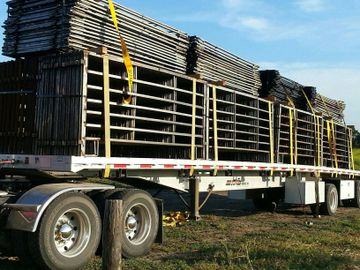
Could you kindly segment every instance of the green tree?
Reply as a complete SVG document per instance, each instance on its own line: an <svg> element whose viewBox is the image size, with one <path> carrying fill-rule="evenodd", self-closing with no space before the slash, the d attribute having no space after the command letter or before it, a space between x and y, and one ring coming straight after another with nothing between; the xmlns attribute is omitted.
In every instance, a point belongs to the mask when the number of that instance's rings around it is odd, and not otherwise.
<svg viewBox="0 0 360 270"><path fill-rule="evenodd" d="M360 148L360 133L355 127L351 127L353 128L353 148Z"/></svg>

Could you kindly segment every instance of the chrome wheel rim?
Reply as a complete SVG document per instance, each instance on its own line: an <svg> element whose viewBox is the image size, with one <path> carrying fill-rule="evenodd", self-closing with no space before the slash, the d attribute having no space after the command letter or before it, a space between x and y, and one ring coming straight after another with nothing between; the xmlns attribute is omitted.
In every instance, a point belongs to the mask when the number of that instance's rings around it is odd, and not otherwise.
<svg viewBox="0 0 360 270"><path fill-rule="evenodd" d="M337 196L336 192L332 191L334 192L331 192L329 197L331 198L329 198L330 202L329 200L330 204L330 207L332 211L332 212L336 211L337 206L338 202Z"/></svg>
<svg viewBox="0 0 360 270"><path fill-rule="evenodd" d="M55 224L54 233L54 240L55 246L58 252L62 255L69 258L78 256L85 249L88 244L90 240L91 230L91 224L89 218L85 212L80 209L75 209L75 208L67 211L60 215L58 219Z"/></svg>
<svg viewBox="0 0 360 270"><path fill-rule="evenodd" d="M151 217L149 209L143 204L136 204L129 209L125 216L124 222L125 234L127 241L128 241L135 245L141 245L148 237L150 233L151 229Z"/></svg>

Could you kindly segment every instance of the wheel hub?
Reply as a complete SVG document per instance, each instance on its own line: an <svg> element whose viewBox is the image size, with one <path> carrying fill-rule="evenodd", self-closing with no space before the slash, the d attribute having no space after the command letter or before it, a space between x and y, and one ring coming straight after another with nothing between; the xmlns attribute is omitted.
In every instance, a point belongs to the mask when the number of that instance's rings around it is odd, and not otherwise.
<svg viewBox="0 0 360 270"><path fill-rule="evenodd" d="M137 204L130 208L126 215L126 219L124 219L124 225L126 238L133 244L139 245L145 241L146 241L151 229L151 217L148 209L145 205L141 204Z"/></svg>
<svg viewBox="0 0 360 270"><path fill-rule="evenodd" d="M135 217L133 216L129 216L127 220L127 225L129 229L135 229L137 225L137 221Z"/></svg>
<svg viewBox="0 0 360 270"><path fill-rule="evenodd" d="M60 233L61 238L65 240L69 239L73 234L74 233L73 228L71 225L67 224L63 224L60 229L59 231Z"/></svg>
<svg viewBox="0 0 360 270"><path fill-rule="evenodd" d="M79 209L74 209L67 212L60 216L56 223L54 230L54 243L59 253L60 253L64 256L73 257L80 253L86 246L90 238L90 231L91 225L89 220L85 214Z"/></svg>

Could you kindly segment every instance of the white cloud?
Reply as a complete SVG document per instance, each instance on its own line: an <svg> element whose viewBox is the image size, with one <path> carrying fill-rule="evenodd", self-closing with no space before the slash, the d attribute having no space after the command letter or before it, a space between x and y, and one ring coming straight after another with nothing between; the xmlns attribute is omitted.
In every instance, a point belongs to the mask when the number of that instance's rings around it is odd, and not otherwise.
<svg viewBox="0 0 360 270"><path fill-rule="evenodd" d="M267 20L263 18L247 17L240 19L240 23L244 26L257 31L263 31L269 28L270 25L269 24Z"/></svg>
<svg viewBox="0 0 360 270"><path fill-rule="evenodd" d="M221 22L220 22L222 26L240 31L249 30L257 32L264 32L264 30L266 30L270 28L269 22L264 18L258 17L247 17L232 13L228 13L227 15L222 18Z"/></svg>
<svg viewBox="0 0 360 270"><path fill-rule="evenodd" d="M318 12L324 10L325 7L324 6L323 0L297 0L296 3L298 7L302 10L306 12Z"/></svg>

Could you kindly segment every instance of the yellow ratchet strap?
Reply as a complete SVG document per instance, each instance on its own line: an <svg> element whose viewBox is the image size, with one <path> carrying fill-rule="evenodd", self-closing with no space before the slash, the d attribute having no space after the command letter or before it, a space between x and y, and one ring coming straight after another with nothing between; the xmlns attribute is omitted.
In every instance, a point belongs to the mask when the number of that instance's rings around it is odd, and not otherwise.
<svg viewBox="0 0 360 270"><path fill-rule="evenodd" d="M293 107L291 108L295 108L295 105L292 99L287 95L287 97L289 104Z"/></svg>
<svg viewBox="0 0 360 270"><path fill-rule="evenodd" d="M269 130L270 130L269 134L270 138L269 137L270 143L270 156L271 168L270 175L272 176L274 175L274 171L272 166L274 163L274 153L273 132L273 122L272 124L273 116L273 109L272 102L270 101L268 101L269 119Z"/></svg>
<svg viewBox="0 0 360 270"><path fill-rule="evenodd" d="M197 83L196 79L193 79L193 91L192 96L193 94L192 107L192 125L191 144L191 160L195 160L196 142L196 109L197 101L196 103L197 95ZM193 176L194 172L194 168L193 166L190 170L190 176Z"/></svg>
<svg viewBox="0 0 360 270"><path fill-rule="evenodd" d="M336 138L335 129L335 125L333 120L331 120L332 133L332 137L334 149L335 166L336 170L336 178L338 175L338 164L337 151Z"/></svg>
<svg viewBox="0 0 360 270"><path fill-rule="evenodd" d="M106 51L106 53L103 57L103 84L104 106L104 133L105 153L105 157L110 159L111 155L111 139L110 135L111 131L110 122L110 94L109 90L110 86L109 79L109 57L107 53ZM104 173L104 178L109 178L111 169L110 170L110 165L106 165Z"/></svg>
<svg viewBox="0 0 360 270"><path fill-rule="evenodd" d="M320 127L321 129L320 122L320 116L316 116L315 114L317 129L317 147L318 159L317 166L320 167L322 166L321 162L322 158L321 140L321 132ZM320 173L318 173L318 176L320 176Z"/></svg>
<svg viewBox="0 0 360 270"><path fill-rule="evenodd" d="M289 107L289 116L290 134L290 151L291 169L291 175L289 176L293 176L294 174L294 167L293 169L294 161L294 150L293 133L293 109Z"/></svg>
<svg viewBox="0 0 360 270"><path fill-rule="evenodd" d="M348 156L349 166L348 164L349 170L353 170L355 169L354 166L353 154L352 143L352 130L351 128L347 128L348 132L347 131L348 136L347 140L348 150ZM352 178L354 178L354 176L356 175L352 174Z"/></svg>
<svg viewBox="0 0 360 270"><path fill-rule="evenodd" d="M352 141L353 131L350 127L349 129L349 143L350 145L349 149L351 153L350 155L351 157L351 168L354 172L355 168L354 154L353 151L353 145ZM355 178L355 174L352 174L353 178ZM349 162L350 164L350 161Z"/></svg>
<svg viewBox="0 0 360 270"><path fill-rule="evenodd" d="M217 115L217 98L216 87L214 86L212 87L213 99L213 123L214 141L214 159L217 163L218 159L218 134ZM217 165L214 171L214 176L216 176L218 172L218 167Z"/></svg>
<svg viewBox="0 0 360 270"><path fill-rule="evenodd" d="M119 27L119 25L114 5L112 0L108 0L109 8L114 25L117 32L119 36L122 50L122 54L127 72L128 78L129 95L128 97L124 97L122 101L124 105L125 104L130 104L132 99L131 95L132 95L133 86L134 74L134 70L129 53L126 43L120 32Z"/></svg>
<svg viewBox="0 0 360 270"><path fill-rule="evenodd" d="M315 115L316 114L314 109L311 103L304 90L302 90L302 92L305 98L310 109L313 115L314 114Z"/></svg>
<svg viewBox="0 0 360 270"><path fill-rule="evenodd" d="M302 92L312 113L314 117L314 121L316 134L315 135L317 139L317 163L315 160L315 166L316 164L319 168L321 165L321 149L320 142L321 144L320 129L320 117L316 115L316 112L313 107L308 97L303 89L302 88Z"/></svg>
<svg viewBox="0 0 360 270"><path fill-rule="evenodd" d="M332 135L330 121L328 120L326 120L327 128L327 132L329 148L331 160L332 168L334 168L333 153L332 139Z"/></svg>

